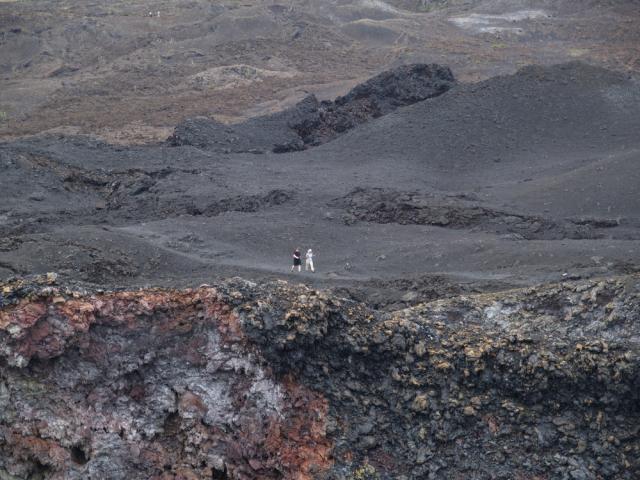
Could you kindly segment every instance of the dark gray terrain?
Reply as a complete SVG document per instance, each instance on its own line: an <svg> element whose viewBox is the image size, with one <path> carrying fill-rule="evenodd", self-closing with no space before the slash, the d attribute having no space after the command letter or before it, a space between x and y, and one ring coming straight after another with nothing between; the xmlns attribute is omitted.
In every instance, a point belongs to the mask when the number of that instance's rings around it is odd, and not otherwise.
<svg viewBox="0 0 640 480"><path fill-rule="evenodd" d="M640 478L640 97L640 6L638 1L462 0L225 0L155 1L0 0L0 480L634 480ZM315 272L290 272L294 248L315 250Z"/></svg>
<svg viewBox="0 0 640 480"><path fill-rule="evenodd" d="M66 278L105 286L194 284L230 274L258 278L283 277L337 288L356 297L368 294L377 305L412 303L454 291L491 290L558 279L633 272L640 266L640 82L631 76L576 62L549 67L526 67L514 75L500 76L475 84L459 84L442 95L401 108L357 126L325 144L290 153L229 153L191 146L114 146L84 137L47 135L8 142L0 146L2 181L0 212L0 277L54 271ZM316 273L289 274L290 256L295 246L316 251ZM413 294L406 295L406 285L414 285Z"/></svg>
<svg viewBox="0 0 640 480"><path fill-rule="evenodd" d="M327 142L367 121L387 114L402 106L410 105L443 94L456 83L450 68L438 65L415 64L402 66L382 73L355 87L345 95L337 98L333 101L320 101L312 94L292 107L277 113L258 117L233 125L227 125L204 117L187 120L178 125L169 139L169 143L174 146L191 145L222 153L263 153L271 151L278 153L301 150Z"/></svg>
<svg viewBox="0 0 640 480"><path fill-rule="evenodd" d="M640 11L637 0L583 0L579 1L517 0L300 0L293 2L274 0L177 1L169 0L111 0L105 3L74 0L0 0L0 138L5 140L46 131L89 134L120 145L164 140L183 119L203 116L227 123L285 110L312 93L321 100L331 100L349 91L353 86L391 68L414 63L438 63L449 66L461 82L475 82L516 71L527 64L549 65L578 60L620 71L640 72Z"/></svg>

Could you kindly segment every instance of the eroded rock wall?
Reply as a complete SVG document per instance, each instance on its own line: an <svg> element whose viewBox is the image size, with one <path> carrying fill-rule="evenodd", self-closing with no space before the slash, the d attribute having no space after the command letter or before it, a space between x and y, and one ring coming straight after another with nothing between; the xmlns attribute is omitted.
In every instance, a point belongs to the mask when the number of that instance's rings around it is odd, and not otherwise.
<svg viewBox="0 0 640 480"><path fill-rule="evenodd" d="M6 478L408 478L635 479L640 475L640 426L639 359L640 277L636 276L562 284L491 294L455 297L389 313L376 312L361 304L283 282L259 285L238 280L192 290L154 290L101 293L21 281L3 285L0 316L0 471Z"/></svg>
<svg viewBox="0 0 640 480"><path fill-rule="evenodd" d="M259 344L273 367L295 376L316 391L322 391L331 404L328 427L338 465L368 460L383 478L414 478L631 479L640 477L640 398L639 385L640 279L633 276L610 280L563 284L495 294L457 297L378 316L357 305L321 300L321 296L310 294L299 297L286 311L280 306L250 312L242 322L252 338Z"/></svg>
<svg viewBox="0 0 640 480"><path fill-rule="evenodd" d="M28 285L11 290L7 286L0 323L0 472L9 478L95 479L170 478L312 478L312 473L328 468L330 445L323 432L327 401L286 375L276 379L246 340L227 294L211 288L180 292L160 291L126 292L91 295L54 288L34 289Z"/></svg>

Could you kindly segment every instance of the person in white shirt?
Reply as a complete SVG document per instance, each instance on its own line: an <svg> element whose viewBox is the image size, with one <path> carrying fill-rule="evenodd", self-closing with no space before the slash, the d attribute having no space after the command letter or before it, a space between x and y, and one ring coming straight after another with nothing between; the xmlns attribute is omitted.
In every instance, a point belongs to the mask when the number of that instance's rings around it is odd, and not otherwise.
<svg viewBox="0 0 640 480"><path fill-rule="evenodd" d="M312 249L308 249L306 253L305 271L312 270L310 271L315 272L314 268L313 259L314 255Z"/></svg>

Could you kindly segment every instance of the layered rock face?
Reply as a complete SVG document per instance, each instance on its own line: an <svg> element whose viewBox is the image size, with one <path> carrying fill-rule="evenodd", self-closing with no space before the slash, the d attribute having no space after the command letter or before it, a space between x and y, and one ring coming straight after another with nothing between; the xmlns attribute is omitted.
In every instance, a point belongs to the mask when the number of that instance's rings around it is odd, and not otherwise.
<svg viewBox="0 0 640 480"><path fill-rule="evenodd" d="M259 285L239 280L194 289L98 292L47 284L46 280L15 281L2 286L0 301L0 478L173 478L411 478L632 479L640 476L640 380L639 357L640 279L639 275L440 300L401 311L382 313L323 292L282 282Z"/></svg>

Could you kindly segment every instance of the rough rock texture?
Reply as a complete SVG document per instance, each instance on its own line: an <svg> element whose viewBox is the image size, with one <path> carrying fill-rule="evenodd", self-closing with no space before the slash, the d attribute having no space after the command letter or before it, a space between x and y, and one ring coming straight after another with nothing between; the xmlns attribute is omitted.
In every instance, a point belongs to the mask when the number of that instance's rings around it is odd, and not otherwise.
<svg viewBox="0 0 640 480"><path fill-rule="evenodd" d="M330 141L339 135L373 118L388 114L399 107L408 105L443 94L456 83L450 68L434 64L415 64L401 66L382 73L355 87L346 95L331 101L320 102L311 94L293 107L277 113L260 117L236 125L227 125L202 117L186 120L178 125L169 139L171 146L191 145L228 153L248 152L253 153L298 151Z"/></svg>
<svg viewBox="0 0 640 480"><path fill-rule="evenodd" d="M416 275L403 278L386 280L380 279L371 280L352 286L335 287L330 290L337 296L365 303L372 308L377 310L394 311L439 299L466 294L507 290L514 287L497 280L457 282L453 282L444 275ZM377 261L384 262L387 258L382 254Z"/></svg>
<svg viewBox="0 0 640 480"><path fill-rule="evenodd" d="M375 478L634 479L640 475L640 397L637 387L640 376L640 279L639 275L440 300L396 312L378 313L361 304L282 282L260 285L239 280L187 290L156 290L103 293L46 285L47 281L15 281L2 286L0 321L0 471L4 478Z"/></svg>
<svg viewBox="0 0 640 480"><path fill-rule="evenodd" d="M27 285L6 286L0 299L5 306L0 315L0 478L100 479L198 478L311 478L313 473L327 469L330 445L325 436L326 399L285 376L276 380L247 344L229 297L211 288L183 292L153 291L87 295L56 288L34 289Z"/></svg>
<svg viewBox="0 0 640 480"><path fill-rule="evenodd" d="M474 228L486 232L508 235L513 239L539 240L570 239L591 239L604 237L623 238L631 238L628 232L619 233L614 228L620 226L622 222L620 218L587 217L560 219L547 218L540 215L529 215L497 209L479 204L477 196L473 194L450 195L430 194L415 192L404 192L381 188L358 188L341 198L334 200L330 205L345 208L348 212L341 218L345 224L354 224L357 220L383 224L388 223L426 225L432 225L456 229Z"/></svg>
<svg viewBox="0 0 640 480"><path fill-rule="evenodd" d="M636 478L640 473L638 369L640 297L639 276L611 280L559 285L495 294L457 297L376 317L360 306L331 303L329 310L312 294L301 298L281 316L276 314L286 307L252 312L244 322L273 365L280 365L280 372L293 372L315 391L322 391L330 403L329 431L335 442L334 454L338 462L367 457L383 478L404 474L410 478ZM282 318L286 321L273 325L272 318Z"/></svg>

